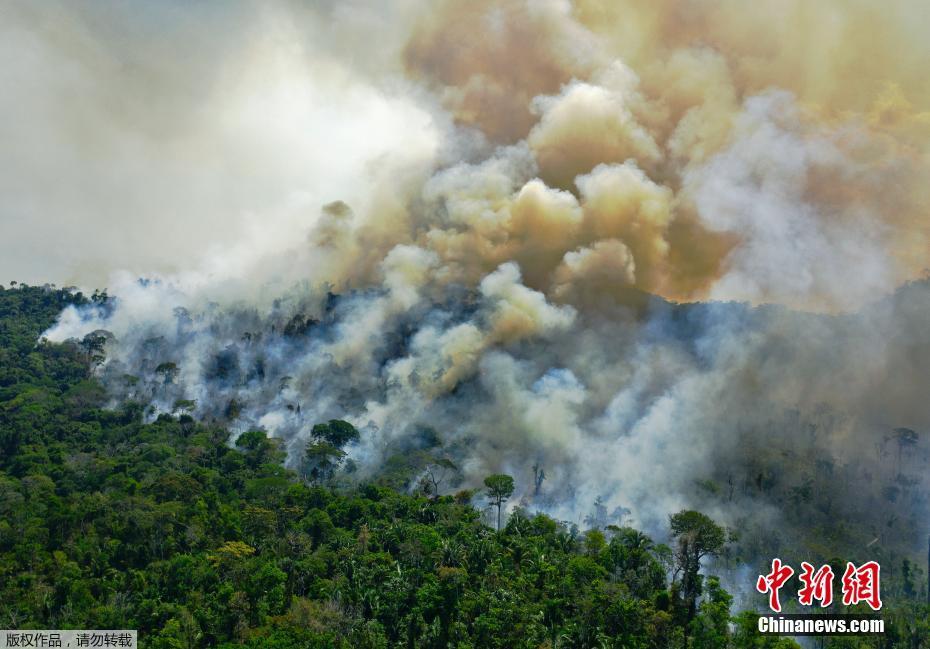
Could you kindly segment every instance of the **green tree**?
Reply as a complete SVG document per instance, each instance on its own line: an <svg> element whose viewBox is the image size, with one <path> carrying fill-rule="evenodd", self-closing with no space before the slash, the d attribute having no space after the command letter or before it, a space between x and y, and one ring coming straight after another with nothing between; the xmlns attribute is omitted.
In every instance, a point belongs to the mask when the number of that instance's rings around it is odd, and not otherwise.
<svg viewBox="0 0 930 649"><path fill-rule="evenodd" d="M345 452L330 443L323 441L311 441L305 449L303 471L308 480L318 483L326 482L331 479L346 456Z"/></svg>
<svg viewBox="0 0 930 649"><path fill-rule="evenodd" d="M499 531L501 527L501 513L503 504L512 496L515 487L514 480L511 476L504 474L494 474L484 478L484 484L487 489L487 494L491 504L497 508L497 530Z"/></svg>
<svg viewBox="0 0 930 649"><path fill-rule="evenodd" d="M726 542L726 531L703 513L692 510L683 510L669 517L672 536L677 541L676 560L676 574L681 574L681 596L686 605L688 622L694 618L696 611L696 602L702 591L702 581L699 573L702 559L707 556L716 556L723 548Z"/></svg>
<svg viewBox="0 0 930 649"><path fill-rule="evenodd" d="M328 422L314 425L311 431L311 435L317 440L324 441L334 447L341 448L347 444L358 440L360 435L357 429L351 424L345 421L333 419Z"/></svg>
<svg viewBox="0 0 930 649"><path fill-rule="evenodd" d="M174 382L177 378L180 372L179 368L175 362L162 362L155 368L155 372L160 378L163 386L166 386Z"/></svg>

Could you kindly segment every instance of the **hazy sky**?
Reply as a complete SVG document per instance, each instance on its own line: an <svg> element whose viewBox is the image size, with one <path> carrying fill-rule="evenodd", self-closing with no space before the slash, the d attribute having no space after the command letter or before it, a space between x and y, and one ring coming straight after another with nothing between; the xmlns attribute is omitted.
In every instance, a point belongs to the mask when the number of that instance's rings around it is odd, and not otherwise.
<svg viewBox="0 0 930 649"><path fill-rule="evenodd" d="M103 329L113 334L100 375L116 396L148 399L165 413L180 399L195 400L199 417L223 417L235 398L243 426L261 426L300 453L316 422L344 417L366 431L354 457L378 467L391 443L435 426L454 446L472 486L490 472L512 471L526 495L531 464L544 463L550 488L574 520L601 494L612 508L634 502L663 529L667 514L696 499L694 478L726 478L735 460L751 485L754 455L777 433L789 448L807 448L816 429L826 457L872 464L875 441L895 425L926 430L927 289L920 285L885 303L875 301L925 272L930 244L930 81L930 4L923 0L411 0L392 2L22 2L0 8L0 281L104 283L118 299L112 309L68 308L47 335L57 341ZM731 304L680 310L642 308L646 292L670 299L776 303L790 308L747 309ZM330 321L302 336L280 335L297 314ZM170 388L151 371L164 361L178 364L180 376ZM857 506L884 511L878 481Z"/></svg>
<svg viewBox="0 0 930 649"><path fill-rule="evenodd" d="M575 273L602 267L638 288L676 299L713 298L779 302L812 309L850 308L924 272L928 247L930 87L926 80L928 4L911 0L764 1L748 6L737 0L640 2L483 0L476 2L266 2L35 2L12 0L0 6L0 142L0 281L108 284L112 273L250 272L301 247L324 205L340 199L352 209L351 225L371 270L396 242L424 244L472 282L506 260L517 261L532 287L554 286L565 295Z"/></svg>
<svg viewBox="0 0 930 649"><path fill-rule="evenodd" d="M0 271L0 281L54 282L102 285L112 270L127 269L137 273L182 269L212 246L245 245L256 237L301 238L323 203L357 193L369 162L383 154L402 149L425 152L435 144L431 117L397 92L385 93L336 58L316 36L322 20L275 3L187 2L12 2L0 5L0 54L5 62L0 71Z"/></svg>

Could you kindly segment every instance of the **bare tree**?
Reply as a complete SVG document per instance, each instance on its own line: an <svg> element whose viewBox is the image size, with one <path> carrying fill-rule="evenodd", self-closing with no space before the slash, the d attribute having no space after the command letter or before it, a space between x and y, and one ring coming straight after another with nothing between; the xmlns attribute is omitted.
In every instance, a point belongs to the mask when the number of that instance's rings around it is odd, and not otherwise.
<svg viewBox="0 0 930 649"><path fill-rule="evenodd" d="M545 471L538 462L533 465L534 483L534 496L538 496L541 490L541 486L546 477Z"/></svg>

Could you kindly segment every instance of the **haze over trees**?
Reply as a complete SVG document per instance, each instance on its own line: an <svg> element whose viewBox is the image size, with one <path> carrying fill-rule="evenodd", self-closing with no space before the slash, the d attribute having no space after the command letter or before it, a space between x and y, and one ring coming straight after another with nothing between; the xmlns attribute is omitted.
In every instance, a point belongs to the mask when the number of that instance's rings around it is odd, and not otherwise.
<svg viewBox="0 0 930 649"><path fill-rule="evenodd" d="M87 299L79 294L42 288L23 287L0 291L0 625L9 628L137 628L142 647L507 647L706 647L711 648L794 647L792 640L756 636L754 613L732 613L733 600L711 571L728 550L726 530L699 511L682 511L669 518L670 548L627 526L602 525L597 515L587 531L516 506L505 520L503 508L514 492L514 476L488 475L483 496L495 509L498 533L483 523L481 513L469 504L472 494L442 495L441 485L452 485L456 467L433 456L385 467L384 475L359 485L336 478L345 448L359 432L342 420L319 423L300 472L284 468L281 444L257 429L234 436L222 425L197 422L186 413L194 404L179 404L176 411L144 424L144 404L128 402L111 411L80 344L35 344L38 335L65 303ZM899 608L888 610L889 637L919 645L930 638L918 586L919 567L906 563ZM433 471L426 490L414 488L424 466ZM388 484L410 484L400 493ZM865 637L858 646L879 646Z"/></svg>

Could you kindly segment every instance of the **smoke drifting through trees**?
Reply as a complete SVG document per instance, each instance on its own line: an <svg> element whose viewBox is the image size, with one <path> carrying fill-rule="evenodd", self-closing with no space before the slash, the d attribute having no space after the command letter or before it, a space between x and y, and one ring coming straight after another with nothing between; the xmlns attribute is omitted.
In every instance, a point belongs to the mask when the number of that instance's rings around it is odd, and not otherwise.
<svg viewBox="0 0 930 649"><path fill-rule="evenodd" d="M915 26L927 13L916 3L713 3L479 2L425 5L386 26L387 54L369 63L364 38L324 44L333 60L353 71L353 80L429 114L433 146L380 160L335 202L326 202L304 238L266 235L172 275L116 275L108 286L112 301L66 312L47 337L58 340L107 330L100 373L116 398L143 399L164 412L191 401L196 416L228 419L239 431L259 426L286 440L293 458L303 454L315 423L344 418L363 432L346 450L363 478L399 449L422 447L425 429L434 429L469 487L495 472L517 476L514 498L579 522L599 496L609 513L628 508L633 521L660 530L671 512L695 506L732 525L747 517L766 529L795 524L793 510L809 506L827 521L869 512L864 527L911 548L924 530L925 480L882 440L896 428L925 431L928 293L923 283L883 297L922 272L927 250L927 104L930 96L920 68L926 46ZM361 6L308 13L281 3L275 13L313 32L323 20L356 35L378 10ZM765 551L778 537L763 534L741 541L746 553ZM919 437L908 451L922 458L927 448ZM675 307L665 300L719 300Z"/></svg>

